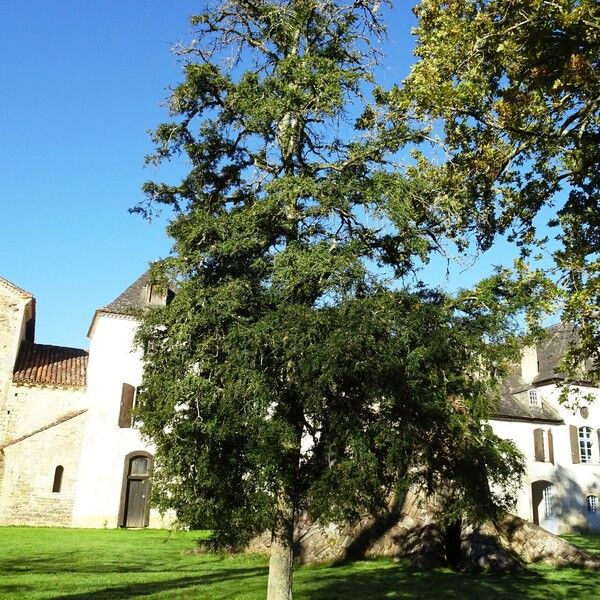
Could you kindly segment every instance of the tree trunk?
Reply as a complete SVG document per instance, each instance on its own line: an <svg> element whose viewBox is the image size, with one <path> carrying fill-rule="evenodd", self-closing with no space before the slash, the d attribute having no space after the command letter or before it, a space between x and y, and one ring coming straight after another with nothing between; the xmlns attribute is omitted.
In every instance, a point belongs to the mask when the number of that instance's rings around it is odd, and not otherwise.
<svg viewBox="0 0 600 600"><path fill-rule="evenodd" d="M277 525L272 533L271 551L269 565L267 600L292 600L293 554L294 516L290 501L281 499L279 503L279 516Z"/></svg>

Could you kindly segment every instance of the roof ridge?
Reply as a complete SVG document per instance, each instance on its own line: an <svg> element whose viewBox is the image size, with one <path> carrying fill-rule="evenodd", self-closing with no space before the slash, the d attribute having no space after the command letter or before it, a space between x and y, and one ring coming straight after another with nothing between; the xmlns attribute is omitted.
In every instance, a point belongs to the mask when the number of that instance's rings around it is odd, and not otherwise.
<svg viewBox="0 0 600 600"><path fill-rule="evenodd" d="M0 276L0 284L28 298L33 298L33 294L18 286L6 279Z"/></svg>
<svg viewBox="0 0 600 600"><path fill-rule="evenodd" d="M141 299L141 292L146 283L149 278L150 268L149 268L141 275L120 294L112 301L98 309L98 311L119 314L126 314L127 308L128 308L139 303L131 300L138 300L137 298L133 299L133 294L137 295L139 293Z"/></svg>
<svg viewBox="0 0 600 600"><path fill-rule="evenodd" d="M85 353L87 355L89 355L89 351L84 349L70 346L65 346L53 344L46 344L24 340L23 340L22 344L30 344L31 346L40 347L59 349L66 350L73 350Z"/></svg>

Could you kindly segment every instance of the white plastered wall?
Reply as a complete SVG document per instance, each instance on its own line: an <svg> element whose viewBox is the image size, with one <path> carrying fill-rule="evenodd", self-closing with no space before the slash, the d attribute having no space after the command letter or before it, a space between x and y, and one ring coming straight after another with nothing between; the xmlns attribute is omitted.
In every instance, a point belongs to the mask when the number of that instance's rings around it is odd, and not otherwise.
<svg viewBox="0 0 600 600"><path fill-rule="evenodd" d="M585 419L579 412L559 403L560 389L553 384L537 388L540 399L554 408L563 419L564 424L502 420L490 420L495 433L500 437L513 440L524 455L526 462L526 474L517 499L516 514L531 521L533 517L532 492L532 483L536 481L548 481L554 485L557 533L584 530L600 530L600 518L588 513L586 499L588 495L596 495L600 502L600 455L598 430L600 429L600 400L598 390L589 388L580 388L585 393L590 393L595 399L593 403L582 402L588 409L589 415ZM587 426L592 428L592 463L574 463L572 459L569 425L577 427ZM544 430L545 462L536 461L534 453L534 429ZM554 463L549 461L547 442L549 429L552 433L554 454Z"/></svg>
<svg viewBox="0 0 600 600"><path fill-rule="evenodd" d="M95 318L90 337L87 393L89 406L89 414L84 436L73 521L75 527L117 527L123 481L124 458L131 452L142 451L153 453L153 448L143 441L138 430L134 428L119 428L118 423L123 382L137 387L141 384L142 370L141 354L133 348L133 342L138 322L131 318L99 313ZM150 527L162 527L165 523L158 513L150 511Z"/></svg>

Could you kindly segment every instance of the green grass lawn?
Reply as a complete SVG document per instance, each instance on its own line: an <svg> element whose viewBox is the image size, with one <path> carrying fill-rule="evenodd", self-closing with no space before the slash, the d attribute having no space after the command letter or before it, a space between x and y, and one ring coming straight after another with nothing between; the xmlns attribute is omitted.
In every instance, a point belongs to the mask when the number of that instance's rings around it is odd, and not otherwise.
<svg viewBox="0 0 600 600"><path fill-rule="evenodd" d="M0 528L0 598L84 600L145 598L166 599L198 598L205 599L264 599L267 576L267 559L252 555L201 555L192 553L198 533L149 530L87 530L36 528ZM600 598L600 572L554 568L540 565L532 567L532 574L515 576L472 575L456 573L446 569L420 572L387 560L374 560L341 567L322 566L297 568L295 575L295 599L332 599L431 598L499 600L521 598L552 600L562 597L571 600ZM600 537L572 536L572 540L592 551L600 552Z"/></svg>

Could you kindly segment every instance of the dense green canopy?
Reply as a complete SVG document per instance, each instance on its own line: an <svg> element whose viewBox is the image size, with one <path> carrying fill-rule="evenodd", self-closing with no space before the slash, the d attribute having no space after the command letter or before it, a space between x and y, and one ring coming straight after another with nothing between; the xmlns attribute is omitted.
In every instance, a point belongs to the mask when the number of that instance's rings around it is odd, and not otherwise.
<svg viewBox="0 0 600 600"><path fill-rule="evenodd" d="M510 501L510 491L522 470L515 448L481 426L493 408L497 382L516 350L522 310L543 311L545 303L534 301L546 289L543 277L520 264L518 278L504 270L457 296L407 283L409 275L446 241L457 242L474 227L481 228L482 244L488 233L475 219L476 206L464 218L437 188L429 166L400 171L393 164L404 145L422 142L423 133L392 114L381 128L379 107L391 108L390 97L375 89L375 102L369 106L378 37L383 31L377 3L364 0L347 3L324 0L230 0L192 19L197 39L182 51L185 79L170 95L171 121L156 128L154 163L183 154L190 170L180 184L148 183L145 187L148 203L137 208L143 213L165 204L174 210L168 231L174 241L174 254L155 267L156 278L176 283L178 291L171 304L146 313L138 336L145 349L144 391L139 409L144 431L156 444L155 496L160 507L175 509L180 520L193 527L211 527L216 545L237 546L267 528L273 531L272 573L286 571L285 582L270 582L270 597L290 597L280 591L291 585L292 528L300 511L325 520L339 521L385 510L389 499L414 483L433 489L442 482L453 494L446 508L448 515L490 515Z"/></svg>

